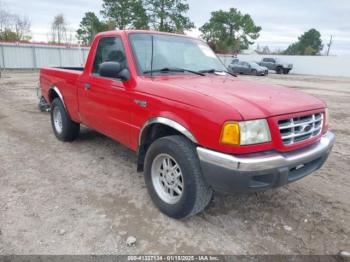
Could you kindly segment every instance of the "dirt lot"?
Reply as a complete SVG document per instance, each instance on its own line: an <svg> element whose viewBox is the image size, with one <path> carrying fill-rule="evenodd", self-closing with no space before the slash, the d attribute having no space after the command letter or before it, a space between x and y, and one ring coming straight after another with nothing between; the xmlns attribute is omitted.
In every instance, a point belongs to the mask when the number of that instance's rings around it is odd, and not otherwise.
<svg viewBox="0 0 350 262"><path fill-rule="evenodd" d="M350 250L350 138L350 79L307 76L293 76L245 77L252 80L282 84L313 94L327 101L332 118L332 128L338 137L333 153L323 169L308 177L286 187L257 194L240 196L225 196L216 194L213 201L204 213L182 221L173 220L161 214L153 205L146 191L142 174L135 172L135 154L116 142L89 129L82 129L80 139L70 144L59 142L54 136L50 125L49 114L38 112L35 89L39 75L35 72L5 72L0 80L0 254L194 254L208 253L241 254L334 254L342 250ZM126 247L126 238L131 235L137 238L137 247Z"/></svg>

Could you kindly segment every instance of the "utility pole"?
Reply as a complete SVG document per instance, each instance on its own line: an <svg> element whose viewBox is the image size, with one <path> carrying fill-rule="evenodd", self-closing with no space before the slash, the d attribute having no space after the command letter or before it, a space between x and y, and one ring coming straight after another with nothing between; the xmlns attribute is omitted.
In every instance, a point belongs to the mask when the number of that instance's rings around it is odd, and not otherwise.
<svg viewBox="0 0 350 262"><path fill-rule="evenodd" d="M1 77L1 76L5 69L5 60L4 49L4 45L2 44L0 44L0 51L1 55L0 60L3 62L0 65L0 79Z"/></svg>
<svg viewBox="0 0 350 262"><path fill-rule="evenodd" d="M327 53L326 55L329 56L330 50L333 43L333 36L332 34L329 42L327 45L328 46Z"/></svg>

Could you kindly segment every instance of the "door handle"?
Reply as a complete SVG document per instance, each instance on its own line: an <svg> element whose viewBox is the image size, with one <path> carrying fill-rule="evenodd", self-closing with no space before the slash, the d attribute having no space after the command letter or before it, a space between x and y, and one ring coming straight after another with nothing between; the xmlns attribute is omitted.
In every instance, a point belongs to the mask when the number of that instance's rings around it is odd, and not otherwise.
<svg viewBox="0 0 350 262"><path fill-rule="evenodd" d="M84 85L84 89L87 90L89 90L91 88L91 84L89 83L85 83Z"/></svg>
<svg viewBox="0 0 350 262"><path fill-rule="evenodd" d="M134 102L138 105L142 107L147 107L147 101L140 100L138 99L134 99Z"/></svg>

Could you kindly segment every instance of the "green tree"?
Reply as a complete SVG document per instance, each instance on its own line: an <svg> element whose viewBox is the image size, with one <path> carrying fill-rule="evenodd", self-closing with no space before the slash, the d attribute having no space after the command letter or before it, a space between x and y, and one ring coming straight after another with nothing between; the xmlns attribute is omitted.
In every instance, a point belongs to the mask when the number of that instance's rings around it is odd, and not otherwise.
<svg viewBox="0 0 350 262"><path fill-rule="evenodd" d="M10 30L11 29L6 29L1 32L0 33L0 40L9 41L20 41L20 40L15 32Z"/></svg>
<svg viewBox="0 0 350 262"><path fill-rule="evenodd" d="M160 31L169 32L173 32L182 33L186 30L194 28L194 24L190 20L185 14L189 9L189 6L186 0L144 0L144 5L148 15L150 23L153 29Z"/></svg>
<svg viewBox="0 0 350 262"><path fill-rule="evenodd" d="M13 14L7 11L5 7L0 0L0 40L17 41L27 41L31 39L31 35L30 29L31 25L30 22L27 17L22 17L16 14Z"/></svg>
<svg viewBox="0 0 350 262"><path fill-rule="evenodd" d="M125 29L148 29L148 18L145 10L141 1L142 0L103 0L102 10L101 13L104 17L109 19L115 22L117 28L122 30Z"/></svg>
<svg viewBox="0 0 350 262"><path fill-rule="evenodd" d="M80 27L77 31L77 37L82 43L89 46L97 33L113 29L113 24L106 22L100 21L96 14L92 12L87 12L80 23Z"/></svg>
<svg viewBox="0 0 350 262"><path fill-rule="evenodd" d="M315 29L310 29L310 30L306 32L298 38L298 41L290 45L283 53L283 54L292 55L319 55L323 47L322 41L320 32Z"/></svg>
<svg viewBox="0 0 350 262"><path fill-rule="evenodd" d="M52 23L51 24L51 41L49 42L56 43L63 43L67 42L67 25L66 20L63 14L59 14L55 16Z"/></svg>
<svg viewBox="0 0 350 262"><path fill-rule="evenodd" d="M235 8L231 8L229 11L225 11L221 10L217 11L211 13L211 17L209 21L203 25L200 29L202 33L202 37L206 40L213 49L218 52L237 52L241 50L246 49L259 37L259 33L261 30L261 26L256 26L252 18L247 14L243 14Z"/></svg>

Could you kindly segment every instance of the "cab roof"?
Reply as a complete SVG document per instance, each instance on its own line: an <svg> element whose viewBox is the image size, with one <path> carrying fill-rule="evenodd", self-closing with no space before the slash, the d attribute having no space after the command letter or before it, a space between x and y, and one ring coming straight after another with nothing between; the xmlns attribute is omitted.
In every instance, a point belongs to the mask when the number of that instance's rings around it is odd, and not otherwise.
<svg viewBox="0 0 350 262"><path fill-rule="evenodd" d="M176 33L171 33L158 31L150 30L113 30L111 31L107 31L99 33L98 36L109 36L117 34L124 34L128 35L132 33L147 34L157 34L161 35L178 36L185 37L193 39L198 39L198 38L190 36L184 34Z"/></svg>

